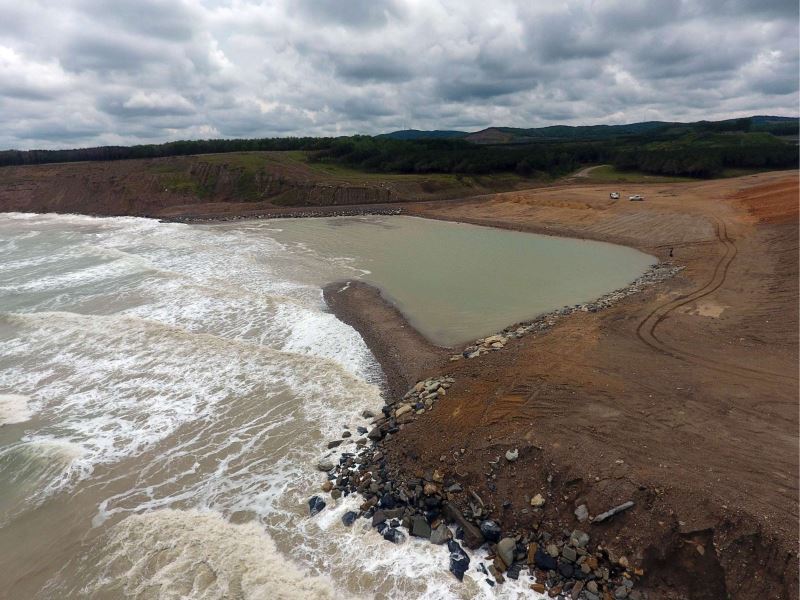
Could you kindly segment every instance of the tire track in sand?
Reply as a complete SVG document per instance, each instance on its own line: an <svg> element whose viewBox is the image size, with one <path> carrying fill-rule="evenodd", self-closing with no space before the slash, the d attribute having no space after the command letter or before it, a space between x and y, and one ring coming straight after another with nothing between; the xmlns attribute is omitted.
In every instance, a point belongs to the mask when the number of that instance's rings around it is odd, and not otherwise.
<svg viewBox="0 0 800 600"><path fill-rule="evenodd" d="M738 250L728 235L724 221L716 217L712 217L715 222L715 233L717 240L724 248L724 253L715 266L713 274L709 281L698 289L688 294L684 294L657 307L640 322L636 330L637 337L650 348L677 359L697 364L706 368L729 374L764 380L776 378L797 381L797 377L728 363L703 356L681 349L666 343L656 335L656 329L675 310L714 293L725 283L730 265L736 257Z"/></svg>

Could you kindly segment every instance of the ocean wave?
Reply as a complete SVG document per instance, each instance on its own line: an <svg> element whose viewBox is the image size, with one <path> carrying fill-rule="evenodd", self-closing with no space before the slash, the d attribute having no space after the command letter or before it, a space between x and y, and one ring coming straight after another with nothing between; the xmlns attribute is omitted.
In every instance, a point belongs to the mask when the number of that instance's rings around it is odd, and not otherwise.
<svg viewBox="0 0 800 600"><path fill-rule="evenodd" d="M75 481L89 477L96 466L139 455L186 424L215 418L244 398L261 399L264 410L283 393L302 400L295 403L300 415L323 435L335 435L341 426L338 417L348 406L353 413L361 406L379 404L379 390L350 373L334 360L272 349L256 344L197 333L132 316L91 316L57 312L25 314L0 313L0 324L11 325L14 337L0 339L0 368L4 369L4 384L23 393L36 395L43 417L52 424L30 436L54 435L80 445L86 452L70 466Z"/></svg>
<svg viewBox="0 0 800 600"><path fill-rule="evenodd" d="M112 527L104 539L98 541L86 560L79 562L77 576L69 579L88 583L73 587L57 577L45 587L45 594L57 594L61 597L99 597L150 598L156 595L163 600L186 598L196 600L211 600L233 598L260 600L264 598L294 600L342 598L328 578L309 574L279 552L267 531L257 523L232 524L215 513L192 510L184 511L166 509L128 517Z"/></svg>

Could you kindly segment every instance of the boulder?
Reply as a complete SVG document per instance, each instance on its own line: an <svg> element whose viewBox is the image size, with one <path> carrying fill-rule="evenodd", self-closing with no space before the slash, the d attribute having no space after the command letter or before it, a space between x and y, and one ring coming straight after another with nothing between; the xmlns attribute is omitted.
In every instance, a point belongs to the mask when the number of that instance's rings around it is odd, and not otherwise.
<svg viewBox="0 0 800 600"><path fill-rule="evenodd" d="M322 498L318 496L314 496L308 500L309 511L311 516L314 516L320 512L325 508L326 504Z"/></svg>
<svg viewBox="0 0 800 600"><path fill-rule="evenodd" d="M383 533L383 538L388 541L397 544L403 543L405 540L405 535L399 530L393 527L388 527Z"/></svg>
<svg viewBox="0 0 800 600"><path fill-rule="evenodd" d="M348 527L352 525L358 517L358 513L354 511L348 511L340 518L343 524Z"/></svg>
<svg viewBox="0 0 800 600"><path fill-rule="evenodd" d="M534 558L534 563L537 568L547 571L554 570L557 568L558 564L555 558L551 556L540 548L536 552Z"/></svg>
<svg viewBox="0 0 800 600"><path fill-rule="evenodd" d="M335 465L331 460L327 459L323 459L317 463L317 470L328 472L334 469Z"/></svg>
<svg viewBox="0 0 800 600"><path fill-rule="evenodd" d="M516 543L515 538L507 537L502 539L498 542L496 552L507 568L513 564Z"/></svg>
<svg viewBox="0 0 800 600"><path fill-rule="evenodd" d="M412 516L411 525L411 535L428 539L431 537L431 528L424 516L418 515Z"/></svg>
<svg viewBox="0 0 800 600"><path fill-rule="evenodd" d="M481 522L480 526L480 530L483 535L485 539L491 542L497 542L500 540L501 532L499 525L492 520L487 519Z"/></svg>
<svg viewBox="0 0 800 600"><path fill-rule="evenodd" d="M381 427L375 427L368 433L368 438L374 440L381 440L384 434L380 428Z"/></svg>
<svg viewBox="0 0 800 600"><path fill-rule="evenodd" d="M412 411L412 406L408 404L404 404L397 409L395 413L396 418L401 416Z"/></svg>
<svg viewBox="0 0 800 600"><path fill-rule="evenodd" d="M470 559L458 543L451 539L448 543L448 549L450 553L449 569L459 581L463 581L464 574L469 567Z"/></svg>
<svg viewBox="0 0 800 600"><path fill-rule="evenodd" d="M445 503L443 510L443 514L448 521L453 522L460 527L463 532L463 540L466 546L471 549L475 549L479 547L484 543L485 539L479 528L465 518L458 508L451 504Z"/></svg>
<svg viewBox="0 0 800 600"><path fill-rule="evenodd" d="M446 543L451 537L451 534L449 529L444 523L440 523L436 528L432 529L430 539L431 543L439 545Z"/></svg>

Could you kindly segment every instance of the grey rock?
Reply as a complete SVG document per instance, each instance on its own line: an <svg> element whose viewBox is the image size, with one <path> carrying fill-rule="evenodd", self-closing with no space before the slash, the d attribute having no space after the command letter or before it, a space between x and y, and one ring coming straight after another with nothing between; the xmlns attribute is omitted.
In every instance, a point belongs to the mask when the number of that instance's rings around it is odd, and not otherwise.
<svg viewBox="0 0 800 600"><path fill-rule="evenodd" d="M574 513L578 521L582 523L586 521L589 516L589 512L587 507L585 504L581 504L575 509Z"/></svg>
<svg viewBox="0 0 800 600"><path fill-rule="evenodd" d="M564 546L562 549L561 554L565 559L571 562L575 562L577 559L577 553L575 549L569 546Z"/></svg>
<svg viewBox="0 0 800 600"><path fill-rule="evenodd" d="M443 514L448 521L453 522L460 527L464 534L463 540L466 546L471 549L475 549L481 546L484 542L485 538L479 528L465 518L458 508L447 502L443 508Z"/></svg>
<svg viewBox="0 0 800 600"><path fill-rule="evenodd" d="M588 543L589 543L590 537L587 533L579 530L573 530L570 536L570 544L577 548L585 548Z"/></svg>
<svg viewBox="0 0 800 600"><path fill-rule="evenodd" d="M516 448L512 451L513 450L508 450L505 454L506 459L510 462L513 462L517 460L519 456L519 452Z"/></svg>
<svg viewBox="0 0 800 600"><path fill-rule="evenodd" d="M628 597L628 589L624 586L618 586L614 591L614 598L618 600L621 600Z"/></svg>
<svg viewBox="0 0 800 600"><path fill-rule="evenodd" d="M432 544L440 545L446 543L451 537L450 531L447 526L443 522L431 531L430 540Z"/></svg>
<svg viewBox="0 0 800 600"><path fill-rule="evenodd" d="M317 468L318 470L327 472L333 470L335 466L333 462L327 459L324 459L317 463Z"/></svg>
<svg viewBox="0 0 800 600"><path fill-rule="evenodd" d="M497 544L497 554L506 566L507 567L511 566L514 561L514 555L516 544L516 542L514 538L507 537L500 540Z"/></svg>
<svg viewBox="0 0 800 600"><path fill-rule="evenodd" d="M368 433L368 438L374 440L380 440L383 436L384 435L380 428L381 427L375 427Z"/></svg>
<svg viewBox="0 0 800 600"><path fill-rule="evenodd" d="M431 537L431 528L424 516L418 515L412 516L411 525L411 535L428 539Z"/></svg>
<svg viewBox="0 0 800 600"><path fill-rule="evenodd" d="M352 525L358 517L358 513L354 511L348 511L340 518L343 524L348 527Z"/></svg>

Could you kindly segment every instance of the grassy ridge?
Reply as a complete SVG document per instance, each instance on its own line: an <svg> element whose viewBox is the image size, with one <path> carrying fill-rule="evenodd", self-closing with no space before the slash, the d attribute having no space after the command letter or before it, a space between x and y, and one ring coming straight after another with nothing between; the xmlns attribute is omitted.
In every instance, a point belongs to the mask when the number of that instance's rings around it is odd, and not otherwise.
<svg viewBox="0 0 800 600"><path fill-rule="evenodd" d="M136 158L154 158L221 153L281 152L291 160L305 162L311 171L341 178L361 179L375 173L384 181L396 174L425 174L431 182L438 178L448 185L466 177L511 176L542 179L563 176L587 164L610 163L620 171L636 171L668 177L717 177L732 169L751 169L764 170L797 167L797 119L777 117L754 117L715 122L677 123L650 122L613 126L556 126L534 129L492 128L463 137L452 137L453 131L399 132L386 136L356 136L333 138L285 138L230 140L198 140L126 147L106 147L49 151L0 151L0 166L79 161L106 161ZM241 159L238 181L242 195L251 196L267 174L259 159L252 156ZM214 187L213 174L205 173L200 183L182 175L162 178L166 188L202 195Z"/></svg>

